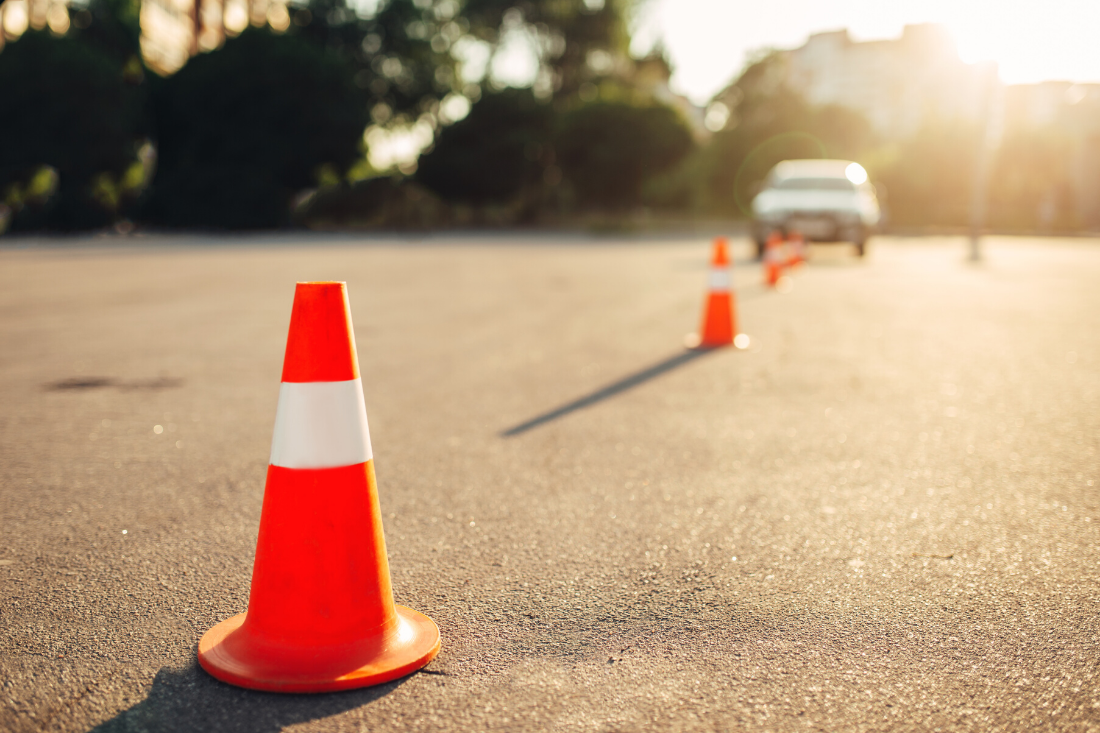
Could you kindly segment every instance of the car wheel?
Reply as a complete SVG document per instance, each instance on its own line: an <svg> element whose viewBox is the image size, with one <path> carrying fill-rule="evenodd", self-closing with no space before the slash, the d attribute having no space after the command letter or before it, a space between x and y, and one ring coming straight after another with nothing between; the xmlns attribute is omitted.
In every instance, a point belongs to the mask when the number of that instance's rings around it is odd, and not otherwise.
<svg viewBox="0 0 1100 733"><path fill-rule="evenodd" d="M846 228L842 233L844 239L852 242L855 246L857 256L863 257L865 254L867 234L864 227L856 225Z"/></svg>

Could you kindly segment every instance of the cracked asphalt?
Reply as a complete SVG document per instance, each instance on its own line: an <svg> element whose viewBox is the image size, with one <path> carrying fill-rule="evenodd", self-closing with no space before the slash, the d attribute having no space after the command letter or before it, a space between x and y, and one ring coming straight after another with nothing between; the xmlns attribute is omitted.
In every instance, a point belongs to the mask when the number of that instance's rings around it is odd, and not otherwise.
<svg viewBox="0 0 1100 733"><path fill-rule="evenodd" d="M784 293L766 290L746 240L735 239L738 320L752 342L746 351L684 352L684 335L697 328L707 277L708 241L701 237L472 234L413 237L286 235L220 239L183 236L9 240L0 250L0 729L7 731L877 731L1100 731L1100 239L987 238L984 263L969 265L959 238L876 238L863 262L842 247L817 246ZM206 676L194 660L197 640L213 624L245 609L294 281L344 279L349 287L396 600L431 616L443 632L442 653L421 673L375 688L313 697L238 690Z"/></svg>

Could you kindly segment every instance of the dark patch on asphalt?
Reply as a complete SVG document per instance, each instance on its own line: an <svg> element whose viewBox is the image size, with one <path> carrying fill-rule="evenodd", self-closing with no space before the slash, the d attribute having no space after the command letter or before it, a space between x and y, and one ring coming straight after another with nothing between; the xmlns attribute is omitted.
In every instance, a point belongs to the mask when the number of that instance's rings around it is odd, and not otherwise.
<svg viewBox="0 0 1100 733"><path fill-rule="evenodd" d="M47 384L45 388L52 391L79 390L93 389L111 386L115 383L115 379L104 377L74 377Z"/></svg>
<svg viewBox="0 0 1100 733"><path fill-rule="evenodd" d="M122 380L110 377L72 377L43 385L47 391L78 391L113 387L124 390L158 390L174 388L182 386L184 382L182 378L161 377L146 379Z"/></svg>

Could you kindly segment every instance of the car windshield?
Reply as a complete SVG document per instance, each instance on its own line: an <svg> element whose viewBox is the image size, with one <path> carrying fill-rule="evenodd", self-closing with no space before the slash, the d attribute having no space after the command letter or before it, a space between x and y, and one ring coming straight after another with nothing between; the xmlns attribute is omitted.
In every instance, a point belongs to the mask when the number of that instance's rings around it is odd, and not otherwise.
<svg viewBox="0 0 1100 733"><path fill-rule="evenodd" d="M789 178L777 181L772 187L781 190L813 190L836 191L855 191L855 185L849 180L842 178Z"/></svg>

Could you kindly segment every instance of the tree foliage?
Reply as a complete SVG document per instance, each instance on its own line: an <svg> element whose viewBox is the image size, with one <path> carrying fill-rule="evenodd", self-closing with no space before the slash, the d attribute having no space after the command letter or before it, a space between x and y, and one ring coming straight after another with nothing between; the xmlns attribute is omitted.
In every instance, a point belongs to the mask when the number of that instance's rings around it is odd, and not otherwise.
<svg viewBox="0 0 1100 733"><path fill-rule="evenodd" d="M549 105L539 102L529 89L507 89L497 93L486 94L474 105L467 117L441 131L432 150L420 158L416 179L447 200L470 203L479 205L505 202L541 185L548 155L553 118Z"/></svg>
<svg viewBox="0 0 1100 733"><path fill-rule="evenodd" d="M416 114L430 110L437 100L461 84L455 74L455 60L449 53L452 43L469 29L469 24L462 16L456 16L457 4L422 2L415 0L381 0L368 18L359 15L342 0L309 0L308 4L293 11L293 22L288 33L327 49L350 66L354 82L373 106L383 104L390 114Z"/></svg>
<svg viewBox="0 0 1100 733"><path fill-rule="evenodd" d="M786 83L785 59L780 52L767 52L749 63L738 80L717 95L714 100L727 106L730 116L725 128L716 132L705 148L701 149L678 169L649 187L647 193L653 204L669 207L681 207L730 216L745 216L757 186L771 168L781 160L795 158L859 158L875 144L875 137L869 122L857 112L837 106L812 106Z"/></svg>
<svg viewBox="0 0 1100 733"><path fill-rule="evenodd" d="M291 221L289 207L307 189L339 183L311 199L310 216L327 221L360 209L375 195L391 203L358 217L361 222L404 221L430 209L434 221L523 220L541 213L650 206L728 216L747 216L755 188L774 164L788 158L825 157L858 159L889 192L892 221L906 225L960 225L968 216L979 129L958 120L930 120L911 138L883 143L860 113L838 106L813 106L790 86L786 52L768 50L751 59L737 79L713 99L729 112L727 125L697 146L683 118L655 100L653 67L641 62L635 78L628 57L628 19L638 0L382 0L356 12L345 0L304 0L291 6L291 24L284 34L252 28L165 79L146 72L139 56L139 0L90 0L71 7L72 27L63 39L32 30L0 52L0 137L12 142L0 148L0 198L15 210L14 228L89 228L137 213L148 223L184 227L273 227ZM993 162L988 198L991 224L1010 227L1067 228L1079 225L1080 173L1073 162L1082 144L1062 122L1045 129L1008 129ZM415 187L392 181L352 184L366 169L364 131L368 124L397 127L418 121L418 135L427 123L437 131L434 143L420 158ZM517 38L530 42L541 66L533 88L503 90L462 76L463 48L495 52ZM442 100L460 91L473 103L469 116L447 127ZM157 146L157 176L145 202L137 200L152 171L151 138ZM405 213L388 219L383 209L395 207ZM1087 114L1082 106L1074 111L1077 127ZM444 216L445 201L461 205Z"/></svg>
<svg viewBox="0 0 1100 733"><path fill-rule="evenodd" d="M628 14L635 3L630 0L541 0L466 0L462 15L468 19L473 32L481 38L492 43L499 41L498 29L516 21L524 23L537 37L540 60L550 75L553 90L563 96L573 95L585 81L602 73L590 65L592 52L604 52L613 57L626 58L630 41L627 26Z"/></svg>
<svg viewBox="0 0 1100 733"><path fill-rule="evenodd" d="M601 102L580 107L564 115L555 142L555 154L564 176L574 189L578 205L584 208L620 209L640 204L642 188L647 179L668 170L693 149L694 143L686 124L673 109L658 105L636 106L623 102Z"/></svg>
<svg viewBox="0 0 1100 733"><path fill-rule="evenodd" d="M162 225L231 228L277 226L289 220L290 199L299 190L316 185L325 165L340 173L360 156L361 136L367 121L366 106L346 63L304 39L277 35L266 30L249 29L216 51L197 57L155 89L153 108L159 148L159 170L146 216Z"/></svg>
<svg viewBox="0 0 1100 733"><path fill-rule="evenodd" d="M110 57L120 64L132 64L127 73L131 75L141 73L140 48L140 0L90 0L80 7L72 6L72 25L66 37L78 40ZM132 65L135 60L138 66Z"/></svg>
<svg viewBox="0 0 1100 733"><path fill-rule="evenodd" d="M103 180L121 178L133 163L141 131L141 97L136 80L125 79L125 63L90 44L71 38L55 38L46 32L28 31L19 40L9 43L0 55L0 139L7 141L0 148L0 193L16 211L14 229L42 227L68 229L101 226L112 221L118 201L101 197ZM57 191L52 197L26 200L24 195L44 165L56 171Z"/></svg>

